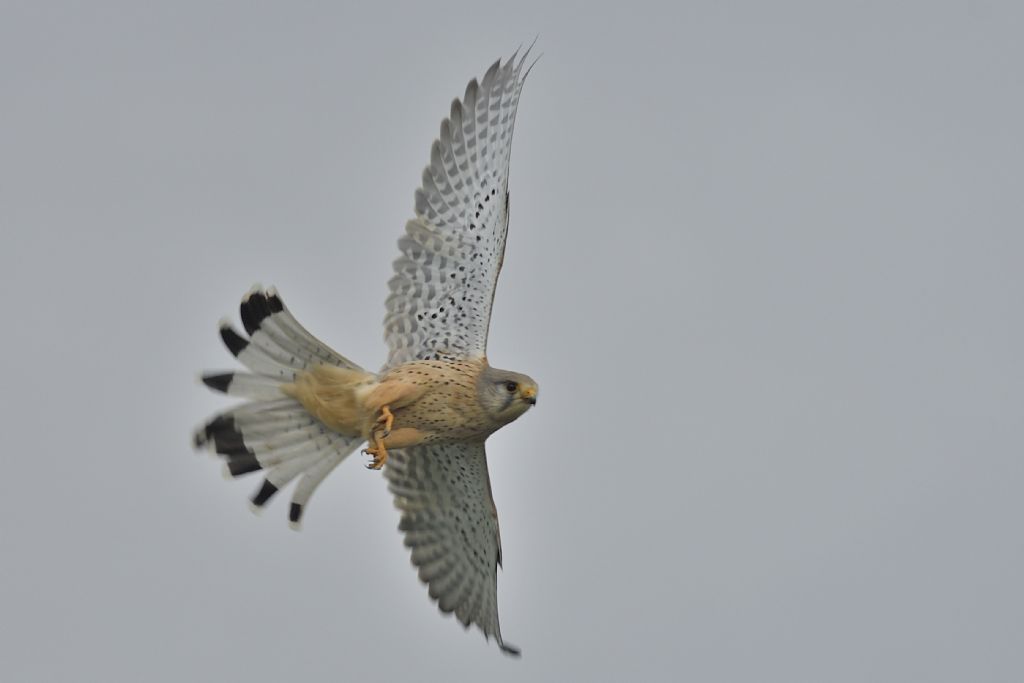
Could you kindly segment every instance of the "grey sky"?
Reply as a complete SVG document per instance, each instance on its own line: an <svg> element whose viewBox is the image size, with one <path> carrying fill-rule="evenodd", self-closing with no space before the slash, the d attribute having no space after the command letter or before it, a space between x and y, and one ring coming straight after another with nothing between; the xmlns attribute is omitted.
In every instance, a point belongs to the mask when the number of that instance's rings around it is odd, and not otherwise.
<svg viewBox="0 0 1024 683"><path fill-rule="evenodd" d="M0 670L8 681L402 680L899 681L1020 681L1024 675L1024 462L1022 458L1024 241L1023 12L1016 3L690 3L672 10L660 5L422 3L374 9L330 3L5 3L0 4L0 279L4 292L0 506ZM439 123L468 80L539 32L542 53L521 100L511 168L512 222L488 349L493 364L527 372L542 385L539 407L489 441L492 480L502 526L505 566L499 577L502 632L525 653L517 662L437 613L409 563L383 478L351 457L316 492L300 533L289 531L280 501L255 518L244 502L258 481L223 482L215 459L190 453L189 431L226 402L196 384L198 370L235 367L216 337L216 325L254 281L276 285L304 325L357 362L376 368L384 359L381 322L391 259Z"/></svg>

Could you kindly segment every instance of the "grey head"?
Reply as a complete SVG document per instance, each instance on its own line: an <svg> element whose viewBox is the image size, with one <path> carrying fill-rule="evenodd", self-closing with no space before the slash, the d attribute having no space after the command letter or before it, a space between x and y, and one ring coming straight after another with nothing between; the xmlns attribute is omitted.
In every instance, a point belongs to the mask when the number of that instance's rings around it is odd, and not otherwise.
<svg viewBox="0 0 1024 683"><path fill-rule="evenodd" d="M493 368L488 365L480 375L477 384L477 395L479 403L490 417L501 425L508 424L523 414L531 407L536 404L538 391L537 383L531 378L524 374Z"/></svg>

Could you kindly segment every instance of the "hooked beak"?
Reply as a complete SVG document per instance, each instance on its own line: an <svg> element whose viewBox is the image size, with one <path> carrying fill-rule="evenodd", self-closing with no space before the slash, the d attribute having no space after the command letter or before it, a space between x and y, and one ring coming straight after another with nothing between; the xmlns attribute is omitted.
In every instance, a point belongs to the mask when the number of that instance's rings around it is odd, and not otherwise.
<svg viewBox="0 0 1024 683"><path fill-rule="evenodd" d="M521 392L521 397L525 400L531 405L535 405L537 392L535 388L531 387L525 387Z"/></svg>

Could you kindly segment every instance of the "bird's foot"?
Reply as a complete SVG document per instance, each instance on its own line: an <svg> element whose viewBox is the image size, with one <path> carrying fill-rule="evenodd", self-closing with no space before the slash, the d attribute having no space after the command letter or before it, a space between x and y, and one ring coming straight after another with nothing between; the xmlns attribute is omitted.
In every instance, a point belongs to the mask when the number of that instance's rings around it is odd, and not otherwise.
<svg viewBox="0 0 1024 683"><path fill-rule="evenodd" d="M383 437L387 437L390 433L392 429L394 421L394 417L388 406L384 405L381 409L380 414L374 424L374 427L383 426Z"/></svg>
<svg viewBox="0 0 1024 683"><path fill-rule="evenodd" d="M365 466L369 469L380 470L384 465L388 458L387 451L381 439L376 439L376 445L363 450L363 453L373 456L373 461Z"/></svg>

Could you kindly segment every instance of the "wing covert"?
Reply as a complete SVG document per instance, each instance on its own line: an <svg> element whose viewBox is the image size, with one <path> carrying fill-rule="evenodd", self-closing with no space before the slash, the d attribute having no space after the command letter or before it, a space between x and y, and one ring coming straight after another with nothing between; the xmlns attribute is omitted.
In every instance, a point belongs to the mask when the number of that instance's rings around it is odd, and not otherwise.
<svg viewBox="0 0 1024 683"><path fill-rule="evenodd" d="M430 164L424 169L421 188L415 192L415 218L409 221L398 245L402 255L395 261L386 304L385 339L389 347L388 368L416 359L461 359L485 356L490 313L505 246L508 218L508 173L513 126L521 89L528 72L524 56L493 64L479 83L474 79L467 86L464 97L453 101L449 118L442 122L439 138L432 144Z"/></svg>

